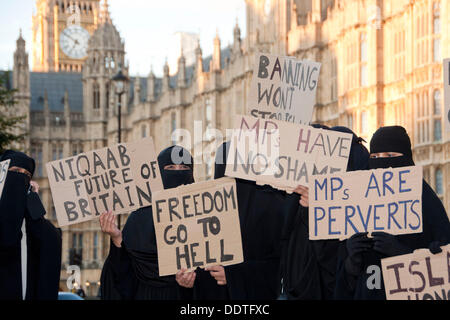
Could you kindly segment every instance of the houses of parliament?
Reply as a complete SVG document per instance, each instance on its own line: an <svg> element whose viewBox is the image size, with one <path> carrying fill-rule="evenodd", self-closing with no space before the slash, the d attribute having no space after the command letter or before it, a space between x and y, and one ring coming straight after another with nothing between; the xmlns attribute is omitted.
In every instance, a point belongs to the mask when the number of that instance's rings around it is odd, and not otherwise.
<svg viewBox="0 0 450 320"><path fill-rule="evenodd" d="M194 123L201 124L202 132L211 127L224 131L232 126L233 115L246 113L247 96L250 86L255 53L266 52L322 62L313 121L331 126L340 125L349 127L368 142L378 127L397 124L406 127L412 141L415 164L423 166L424 177L437 193L450 213L450 134L444 131L442 118L444 113L442 58L450 57L450 1L441 0L246 0L246 36L242 37L238 23L232 31L235 40L228 46L222 46L218 34L213 40L212 56L204 57L199 44L195 51L195 63L187 66L185 56L181 52L176 73L171 74L167 62L163 69L163 78L156 77L152 70L146 70L148 77L131 77L122 100L122 141L130 141L152 135L157 152L172 144L174 130L182 128L194 133ZM47 162L116 143L118 139L118 97L110 80L121 68L127 76L125 42L112 22L107 2L98 0L36 0L36 12L33 18L33 36L30 50L21 35L17 40L10 86L16 89L16 112L27 116L25 150L38 162L34 178L40 184L40 195L47 211L47 218L57 224L45 167ZM61 288L66 291L67 266L76 264L81 267L81 287L91 296L97 295L102 265L109 250L109 238L101 232L99 224L96 220L63 227L63 243ZM213 177L213 157L205 158L197 151L194 172L197 181ZM215 141L204 139L190 144L191 150L208 150ZM32 64L30 69L27 49L32 51Z"/></svg>

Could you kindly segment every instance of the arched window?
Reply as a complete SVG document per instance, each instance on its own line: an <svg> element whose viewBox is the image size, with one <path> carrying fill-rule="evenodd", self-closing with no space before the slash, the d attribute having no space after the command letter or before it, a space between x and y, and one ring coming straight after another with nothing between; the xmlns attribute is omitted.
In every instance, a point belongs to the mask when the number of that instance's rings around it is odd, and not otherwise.
<svg viewBox="0 0 450 320"><path fill-rule="evenodd" d="M141 137L143 138L147 137L147 129L145 124L141 126Z"/></svg>
<svg viewBox="0 0 450 320"><path fill-rule="evenodd" d="M368 111L362 111L361 114L361 134L365 134L368 133L369 128L368 117Z"/></svg>
<svg viewBox="0 0 450 320"><path fill-rule="evenodd" d="M442 132L441 111L441 107L442 103L441 98L441 94L439 90L435 90L433 96L433 113L434 117L433 122L434 130L434 141L441 141L442 137Z"/></svg>
<svg viewBox="0 0 450 320"><path fill-rule="evenodd" d="M93 86L93 108L95 109L99 109L100 107L100 93L99 86L96 82Z"/></svg>
<svg viewBox="0 0 450 320"><path fill-rule="evenodd" d="M205 121L206 119L205 127L208 128L212 125L212 108L210 99L208 97L205 102Z"/></svg>
<svg viewBox="0 0 450 320"><path fill-rule="evenodd" d="M433 56L434 62L440 62L441 60L441 40L440 36L441 30L440 7L440 3L436 2L437 3L434 3L433 11L434 9L433 16L433 33L434 37L433 44Z"/></svg>
<svg viewBox="0 0 450 320"><path fill-rule="evenodd" d="M441 95L439 90L435 90L434 95L434 115L441 115Z"/></svg>
<svg viewBox="0 0 450 320"><path fill-rule="evenodd" d="M106 109L109 109L110 97L110 85L108 82L106 85L105 95L106 103Z"/></svg>
<svg viewBox="0 0 450 320"><path fill-rule="evenodd" d="M444 192L443 187L443 175L441 167L435 170L435 190L438 195L443 195Z"/></svg>

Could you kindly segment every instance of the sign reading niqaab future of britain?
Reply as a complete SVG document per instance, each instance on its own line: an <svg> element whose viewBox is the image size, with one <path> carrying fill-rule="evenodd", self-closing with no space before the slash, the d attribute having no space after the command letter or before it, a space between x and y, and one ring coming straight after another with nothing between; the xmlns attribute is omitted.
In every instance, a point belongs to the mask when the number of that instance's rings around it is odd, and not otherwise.
<svg viewBox="0 0 450 320"><path fill-rule="evenodd" d="M1 198L5 182L9 167L10 161L10 159L0 162L0 200Z"/></svg>
<svg viewBox="0 0 450 320"><path fill-rule="evenodd" d="M444 120L443 118L444 126L444 132L450 132L450 59L445 59L443 63L444 75Z"/></svg>
<svg viewBox="0 0 450 320"><path fill-rule="evenodd" d="M422 166L417 166L349 172L313 177L309 186L309 239L313 240L334 239L346 239L357 233L379 231L396 235L422 232L423 223L422 216Z"/></svg>
<svg viewBox="0 0 450 320"><path fill-rule="evenodd" d="M247 109L249 115L265 119L272 119L302 124L309 124L312 118L314 105L316 101L316 92L318 83L321 64L316 62L305 60L300 60L290 57L279 56L260 53L256 55L256 59L250 90Z"/></svg>
<svg viewBox="0 0 450 320"><path fill-rule="evenodd" d="M247 116L236 116L234 128L227 158L226 176L255 181L259 184L268 184L278 189L291 191L299 185L307 186L309 181L313 175L346 171L352 138L352 134L314 128L310 126L290 123L282 121L263 119Z"/></svg>
<svg viewBox="0 0 450 320"><path fill-rule="evenodd" d="M163 187L152 137L144 139L87 152L76 156L47 163L46 167L57 218L59 226L63 226L88 221L105 212L110 211L116 214L126 213L152 204L152 194L156 191L164 189Z"/></svg>
<svg viewBox="0 0 450 320"><path fill-rule="evenodd" d="M216 180L184 185L176 188L163 190L154 194L153 213L157 244L159 271L159 276L174 275L182 268L193 270L199 267L205 267L215 265L221 265L225 266L243 262L243 256L235 179L222 178Z"/></svg>
<svg viewBox="0 0 450 320"><path fill-rule="evenodd" d="M386 258L381 260L382 270L386 296L387 300L450 300L450 245L441 247L442 252L437 254L433 254L427 249L419 249L410 254Z"/></svg>

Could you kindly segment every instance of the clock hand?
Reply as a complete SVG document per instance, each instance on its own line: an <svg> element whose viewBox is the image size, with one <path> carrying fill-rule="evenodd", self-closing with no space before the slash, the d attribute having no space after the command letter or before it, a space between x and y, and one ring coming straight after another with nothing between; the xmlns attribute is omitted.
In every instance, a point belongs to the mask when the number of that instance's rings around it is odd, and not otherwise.
<svg viewBox="0 0 450 320"><path fill-rule="evenodd" d="M70 39L74 41L78 41L76 40L72 37L66 33L64 32L66 31L61 32Z"/></svg>

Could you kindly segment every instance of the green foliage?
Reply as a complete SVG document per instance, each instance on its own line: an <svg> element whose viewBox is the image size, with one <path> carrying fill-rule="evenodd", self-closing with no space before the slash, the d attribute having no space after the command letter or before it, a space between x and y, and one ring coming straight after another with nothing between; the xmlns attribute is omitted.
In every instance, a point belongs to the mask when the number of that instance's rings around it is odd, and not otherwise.
<svg viewBox="0 0 450 320"><path fill-rule="evenodd" d="M15 113L13 109L17 103L14 96L16 89L10 89L8 85L9 79L9 72L5 72L2 74L0 74L0 154L4 152L11 143L15 142L19 142L23 141L26 135L25 133L17 135L12 133L15 128L19 128L23 121L25 120L26 116L18 115L10 115Z"/></svg>

